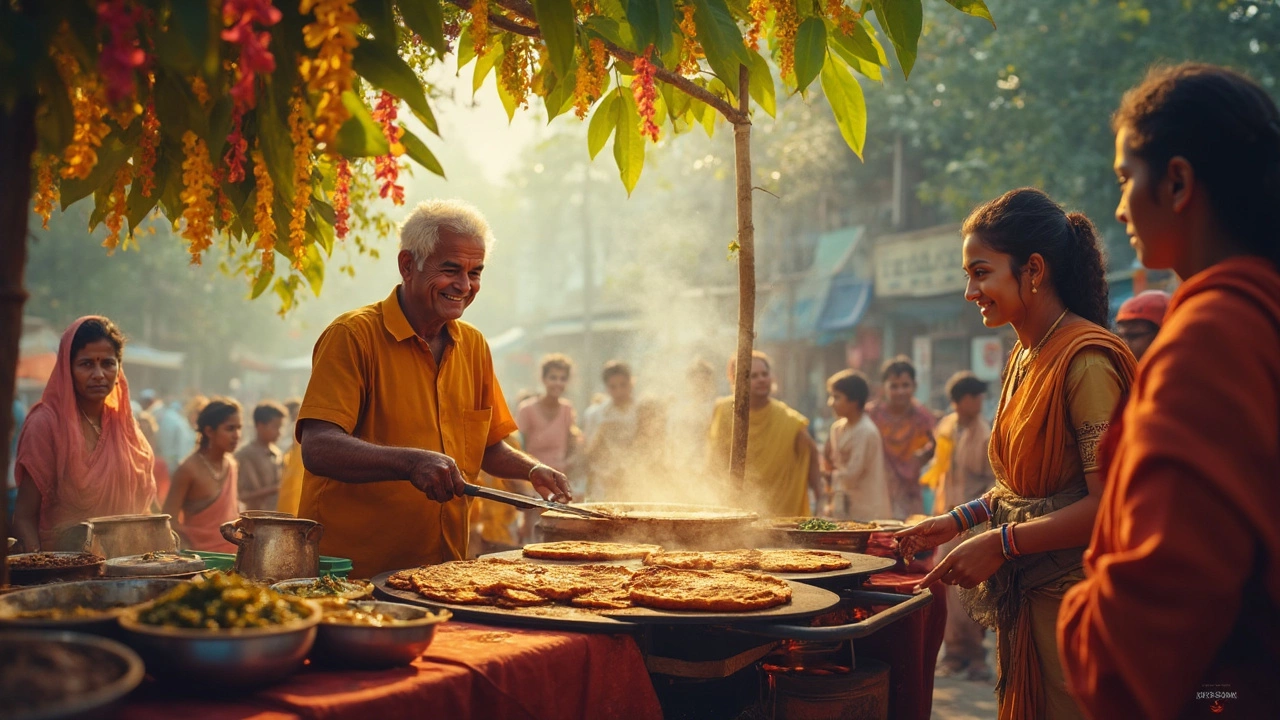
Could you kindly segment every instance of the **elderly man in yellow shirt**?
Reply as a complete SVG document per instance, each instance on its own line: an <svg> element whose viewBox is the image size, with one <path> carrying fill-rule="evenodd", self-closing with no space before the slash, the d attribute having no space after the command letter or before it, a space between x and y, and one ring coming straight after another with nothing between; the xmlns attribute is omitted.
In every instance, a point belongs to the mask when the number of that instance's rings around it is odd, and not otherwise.
<svg viewBox="0 0 1280 720"><path fill-rule="evenodd" d="M495 477L528 480L543 497L568 501L571 495L564 475L501 441L517 429L494 373L489 347L479 330L459 319L477 295L492 234L487 223L475 207L456 201L434 201L421 204L402 225L398 265L402 281L385 300L349 312L335 319L316 342L310 381L299 413L297 433L305 469L299 515L324 524L320 553L352 559L355 577L369 577L382 572L467 557L469 499L463 497L465 482L475 483L481 470Z"/></svg>

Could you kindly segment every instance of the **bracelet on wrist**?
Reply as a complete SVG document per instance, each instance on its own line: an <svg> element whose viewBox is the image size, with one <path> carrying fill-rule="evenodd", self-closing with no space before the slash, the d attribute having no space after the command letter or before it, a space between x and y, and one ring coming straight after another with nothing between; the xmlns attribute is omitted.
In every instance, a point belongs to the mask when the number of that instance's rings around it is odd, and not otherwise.
<svg viewBox="0 0 1280 720"><path fill-rule="evenodd" d="M542 463L536 463L530 470L528 474L527 479L531 481L533 473L540 468L546 468L550 469L549 466Z"/></svg>
<svg viewBox="0 0 1280 720"><path fill-rule="evenodd" d="M990 520L992 514L990 507L982 497L978 499L958 506L948 513L957 524L958 532L963 532Z"/></svg>
<svg viewBox="0 0 1280 720"><path fill-rule="evenodd" d="M1002 548L1002 552L1006 560L1012 560L1020 556L1021 554L1017 547L1014 535L1014 528L1017 523L1006 523L999 527Z"/></svg>

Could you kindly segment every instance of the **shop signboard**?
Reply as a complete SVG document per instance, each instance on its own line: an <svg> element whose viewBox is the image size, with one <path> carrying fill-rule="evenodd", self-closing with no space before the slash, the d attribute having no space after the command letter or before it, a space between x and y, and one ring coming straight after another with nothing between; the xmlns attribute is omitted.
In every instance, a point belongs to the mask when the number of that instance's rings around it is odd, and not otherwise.
<svg viewBox="0 0 1280 720"><path fill-rule="evenodd" d="M963 293L966 283L962 265L962 245L958 227L947 225L884 239L875 247L875 294L879 297L922 297Z"/></svg>
<svg viewBox="0 0 1280 720"><path fill-rule="evenodd" d="M1002 337L993 335L971 338L971 364L972 372L981 380L989 382L995 382L1000 380L1006 357L1004 352Z"/></svg>

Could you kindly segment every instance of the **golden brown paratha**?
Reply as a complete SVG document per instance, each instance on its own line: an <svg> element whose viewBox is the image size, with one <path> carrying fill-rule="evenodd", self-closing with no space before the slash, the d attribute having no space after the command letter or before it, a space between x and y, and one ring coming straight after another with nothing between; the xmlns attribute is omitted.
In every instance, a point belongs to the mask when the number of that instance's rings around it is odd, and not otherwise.
<svg viewBox="0 0 1280 720"><path fill-rule="evenodd" d="M485 560L457 561L397 572L395 587L403 587L406 582L423 597L439 602L468 605L489 605L506 608L530 607L555 602L568 602L583 607L626 607L629 603L624 586L632 572L623 566L597 565L571 566L549 566L504 559Z"/></svg>
<svg viewBox="0 0 1280 720"><path fill-rule="evenodd" d="M791 589L785 581L768 575L739 571L708 571L680 569L663 566L644 567L636 572L629 583L629 598L634 605L661 609L715 612L742 612L766 609L787 603L791 598Z"/></svg>
<svg viewBox="0 0 1280 720"><path fill-rule="evenodd" d="M728 551L675 551L654 553L644 558L644 565L663 566L684 569L711 570L741 570L754 567L757 562L760 551L743 549Z"/></svg>
<svg viewBox="0 0 1280 720"><path fill-rule="evenodd" d="M852 563L838 553L814 550L762 550L754 568L766 572L809 573L835 571L850 567Z"/></svg>
<svg viewBox="0 0 1280 720"><path fill-rule="evenodd" d="M630 544L584 541L559 541L561 542L538 543L527 545L523 548L523 556L531 558L553 560L601 561L636 559L643 558L652 553L662 551L660 546L648 544Z"/></svg>

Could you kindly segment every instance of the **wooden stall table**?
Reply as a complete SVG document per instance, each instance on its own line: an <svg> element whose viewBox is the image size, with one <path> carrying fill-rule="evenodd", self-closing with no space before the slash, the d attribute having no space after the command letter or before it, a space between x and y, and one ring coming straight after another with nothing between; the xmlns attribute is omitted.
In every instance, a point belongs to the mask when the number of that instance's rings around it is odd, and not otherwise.
<svg viewBox="0 0 1280 720"><path fill-rule="evenodd" d="M318 669L310 666L278 685L250 694L227 692L196 698L167 689L150 679L127 699L118 716L123 720L195 720L231 718L265 720L292 718L354 719L412 717L541 719L604 718L662 718L661 710L638 646L631 636L531 630L451 622L441 625L427 653L408 667L376 671Z"/></svg>

